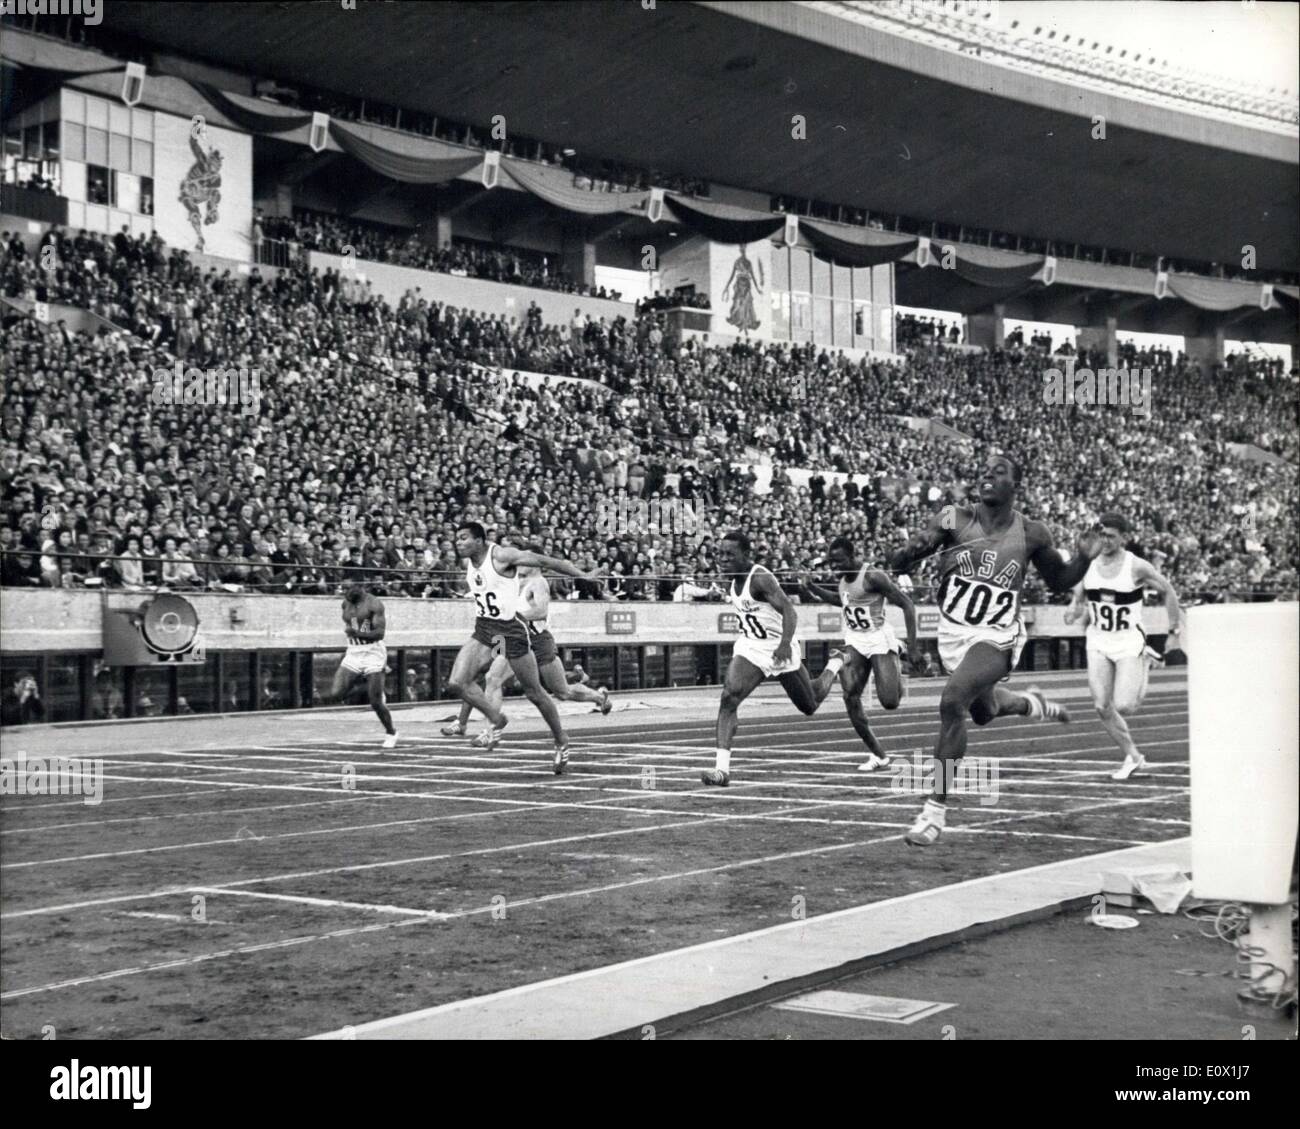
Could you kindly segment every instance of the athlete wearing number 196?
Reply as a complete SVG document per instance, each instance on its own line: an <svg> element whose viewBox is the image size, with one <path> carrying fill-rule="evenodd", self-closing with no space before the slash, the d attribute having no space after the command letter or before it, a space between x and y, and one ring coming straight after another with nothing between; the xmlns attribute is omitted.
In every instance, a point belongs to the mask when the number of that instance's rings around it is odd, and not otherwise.
<svg viewBox="0 0 1300 1129"><path fill-rule="evenodd" d="M979 503L970 508L951 505L944 508L891 559L892 569L901 574L921 559L941 551L938 643L942 662L949 675L940 703L941 727L936 749L935 791L904 838L910 845L927 846L937 842L945 824L950 763L966 754L966 716L983 726L997 717L1016 715L1069 722L1068 712L1032 686L1023 695L997 686L1013 670L1027 636L1019 605L1027 564L1030 560L1049 587L1056 591L1068 590L1082 579L1103 545L1095 529L1080 536L1074 557L1067 563L1055 548L1048 528L1011 508L1021 474L1016 460L1001 454L990 459L979 478Z"/></svg>
<svg viewBox="0 0 1300 1129"><path fill-rule="evenodd" d="M716 550L720 573L730 581L726 594L736 613L742 638L736 643L725 679L717 722L716 767L701 774L703 783L721 786L729 786L731 746L738 723L737 712L741 703L768 677L777 677L791 701L805 716L815 713L834 683L844 659L834 656L815 681L802 663L802 648L795 634L798 615L770 571L752 561L750 539L742 532L734 531L726 535Z"/></svg>
<svg viewBox="0 0 1300 1129"><path fill-rule="evenodd" d="M1125 755L1124 762L1111 779L1126 780L1145 767L1145 760L1134 743L1125 718L1140 706L1146 694L1148 674L1155 654L1148 646L1142 623L1143 588L1151 588L1163 595L1169 617L1169 635L1176 636L1180 632L1181 613L1176 592L1151 564L1125 549L1124 543L1130 527L1124 516L1110 512L1099 517L1103 549L1076 590L1075 602L1064 618L1069 624L1086 615L1087 664L1090 689L1103 726Z"/></svg>

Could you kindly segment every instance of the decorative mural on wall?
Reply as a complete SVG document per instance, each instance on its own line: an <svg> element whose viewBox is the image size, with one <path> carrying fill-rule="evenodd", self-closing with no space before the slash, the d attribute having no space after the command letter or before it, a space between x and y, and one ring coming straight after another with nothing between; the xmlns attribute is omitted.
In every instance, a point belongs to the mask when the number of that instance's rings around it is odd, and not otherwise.
<svg viewBox="0 0 1300 1129"><path fill-rule="evenodd" d="M194 164L190 167L180 185L178 199L186 211L188 220L197 237L197 250L201 252L206 248L202 227L217 223L219 216L220 191L222 182L222 153L213 147L205 153L200 143L200 134L192 131L190 135L190 148L195 158Z"/></svg>
<svg viewBox="0 0 1300 1129"><path fill-rule="evenodd" d="M766 281L761 260L753 263L747 255L747 245L742 244L732 267L730 276L721 294L723 303L731 302L726 318L727 323L735 328L738 333L745 335L762 327L755 300L756 296L762 294L766 287Z"/></svg>
<svg viewBox="0 0 1300 1129"><path fill-rule="evenodd" d="M160 112L154 115L155 157L154 183L156 207L155 230L169 246L195 253L247 262L253 255L253 180L252 137L246 133L222 126L197 114L191 118Z"/></svg>

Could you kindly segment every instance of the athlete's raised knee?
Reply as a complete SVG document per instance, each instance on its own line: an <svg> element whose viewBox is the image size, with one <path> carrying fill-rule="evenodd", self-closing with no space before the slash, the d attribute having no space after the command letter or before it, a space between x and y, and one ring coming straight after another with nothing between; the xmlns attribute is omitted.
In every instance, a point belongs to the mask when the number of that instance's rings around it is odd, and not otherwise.
<svg viewBox="0 0 1300 1129"><path fill-rule="evenodd" d="M975 698L974 692L959 685L955 687L951 681L945 688L941 696L940 705L940 715L946 719L959 718L965 715Z"/></svg>
<svg viewBox="0 0 1300 1129"><path fill-rule="evenodd" d="M969 710L969 715L976 725L982 726L988 724L998 716L997 711L983 699L979 698L970 703Z"/></svg>

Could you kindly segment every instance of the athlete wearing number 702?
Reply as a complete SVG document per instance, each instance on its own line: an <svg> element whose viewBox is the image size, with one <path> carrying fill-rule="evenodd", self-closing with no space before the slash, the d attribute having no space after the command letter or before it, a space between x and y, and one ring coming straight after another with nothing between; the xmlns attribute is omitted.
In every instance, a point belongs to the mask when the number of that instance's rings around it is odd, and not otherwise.
<svg viewBox="0 0 1300 1129"><path fill-rule="evenodd" d="M731 746L738 723L737 712L740 704L768 677L777 677L791 701L805 716L815 713L834 683L844 659L835 656L815 681L802 663L802 649L795 635L798 615L770 571L752 561L750 540L743 532L733 531L725 536L717 548L719 571L728 579L727 596L735 610L742 638L736 643L725 679L717 722L716 767L701 774L704 784L729 786Z"/></svg>
<svg viewBox="0 0 1300 1129"><path fill-rule="evenodd" d="M979 478L979 503L972 507L946 506L890 560L897 574L937 551L943 554L940 567L938 644L941 659L949 677L940 702L941 729L936 747L935 798L929 799L905 838L910 845L925 846L938 841L945 823L950 763L966 754L966 716L981 726L1000 716L1016 715L1067 722L1070 715L1032 686L1023 695L997 686L1013 669L1027 637L1018 602L1029 561L1053 591L1066 591L1080 581L1103 545L1095 529L1080 536L1074 557L1067 563L1058 552L1046 527L1011 508L1021 474L1016 460L1000 454L990 459Z"/></svg>
<svg viewBox="0 0 1300 1129"><path fill-rule="evenodd" d="M1143 768L1146 762L1132 739L1125 717L1141 705L1147 690L1148 672L1156 654L1148 648L1141 621L1143 588L1150 588L1163 594L1169 617L1169 635L1180 633L1181 613L1176 592L1151 564L1123 548L1130 527L1124 516L1110 512L1099 519L1104 548L1076 589L1074 604L1064 617L1067 624L1086 616L1087 659L1089 684L1101 722L1126 757L1111 779L1126 780Z"/></svg>

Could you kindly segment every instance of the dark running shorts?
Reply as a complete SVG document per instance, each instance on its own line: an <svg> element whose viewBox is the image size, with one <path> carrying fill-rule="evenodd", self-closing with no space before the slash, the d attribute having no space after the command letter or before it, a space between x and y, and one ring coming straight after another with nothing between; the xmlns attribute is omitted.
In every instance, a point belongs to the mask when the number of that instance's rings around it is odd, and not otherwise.
<svg viewBox="0 0 1300 1129"><path fill-rule="evenodd" d="M519 659L530 653L529 635L526 627L518 620L497 620L477 616L472 639L492 648L497 637L504 639L506 658L511 659Z"/></svg>

